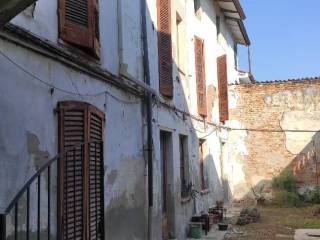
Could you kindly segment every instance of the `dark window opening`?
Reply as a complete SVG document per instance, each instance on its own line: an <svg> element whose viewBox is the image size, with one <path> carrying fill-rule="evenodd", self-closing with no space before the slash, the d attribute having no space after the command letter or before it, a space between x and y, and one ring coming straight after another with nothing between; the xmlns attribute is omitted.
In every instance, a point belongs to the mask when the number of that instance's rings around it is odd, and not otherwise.
<svg viewBox="0 0 320 240"><path fill-rule="evenodd" d="M205 140L201 139L199 141L199 155L200 173L200 182L201 186L200 186L202 191L208 189L208 184L206 180L205 165L204 155L205 151L204 149L205 145Z"/></svg>
<svg viewBox="0 0 320 240"><path fill-rule="evenodd" d="M188 140L187 136L182 135L181 134L179 138L180 146L180 171L181 191L181 196L182 198L186 198L190 196L190 192L189 171L189 167L188 148Z"/></svg>
<svg viewBox="0 0 320 240"><path fill-rule="evenodd" d="M216 19L216 24L217 32L217 36L218 38L221 32L221 28L220 23L221 25L220 20L220 16L217 16Z"/></svg>
<svg viewBox="0 0 320 240"><path fill-rule="evenodd" d="M197 13L201 6L200 0L194 0L194 12Z"/></svg>

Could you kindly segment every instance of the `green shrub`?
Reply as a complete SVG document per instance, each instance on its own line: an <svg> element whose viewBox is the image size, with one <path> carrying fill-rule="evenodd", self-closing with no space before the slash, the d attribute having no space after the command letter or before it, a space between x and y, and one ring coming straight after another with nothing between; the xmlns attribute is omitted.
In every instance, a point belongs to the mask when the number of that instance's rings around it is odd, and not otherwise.
<svg viewBox="0 0 320 240"><path fill-rule="evenodd" d="M255 215L258 211L255 207L245 207L247 208L243 208L240 213L241 214Z"/></svg>
<svg viewBox="0 0 320 240"><path fill-rule="evenodd" d="M288 170L286 170L278 176L273 178L272 181L272 187L277 190L283 190L289 192L296 192L296 179L292 171Z"/></svg>
<svg viewBox="0 0 320 240"><path fill-rule="evenodd" d="M284 190L278 190L275 194L275 202L280 205L282 206L293 207L298 207L302 205L302 202L297 192L292 192Z"/></svg>
<svg viewBox="0 0 320 240"><path fill-rule="evenodd" d="M311 190L307 191L304 196L306 202L307 202L315 204L320 204L320 186L315 187L313 190Z"/></svg>

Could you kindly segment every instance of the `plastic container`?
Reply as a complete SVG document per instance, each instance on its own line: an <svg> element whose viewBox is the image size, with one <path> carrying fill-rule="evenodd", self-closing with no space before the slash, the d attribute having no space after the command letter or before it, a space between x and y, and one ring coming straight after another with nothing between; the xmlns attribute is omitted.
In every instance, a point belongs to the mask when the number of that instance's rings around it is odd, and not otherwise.
<svg viewBox="0 0 320 240"><path fill-rule="evenodd" d="M190 224L190 233L192 238L197 239L201 239L202 235L202 225L196 224Z"/></svg>

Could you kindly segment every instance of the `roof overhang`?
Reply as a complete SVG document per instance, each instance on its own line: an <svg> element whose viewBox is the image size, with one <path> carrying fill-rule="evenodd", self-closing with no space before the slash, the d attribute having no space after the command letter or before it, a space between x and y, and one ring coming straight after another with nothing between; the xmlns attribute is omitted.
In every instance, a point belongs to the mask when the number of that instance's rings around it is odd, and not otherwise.
<svg viewBox="0 0 320 240"><path fill-rule="evenodd" d="M7 23L13 18L29 6L35 2L37 1L35 0L0 0L0 28L4 26Z"/></svg>
<svg viewBox="0 0 320 240"><path fill-rule="evenodd" d="M247 46L251 44L245 27L243 21L246 17L244 12L239 1L240 0L217 0L219 6L226 19L226 22L230 29L236 42L240 44L245 45Z"/></svg>

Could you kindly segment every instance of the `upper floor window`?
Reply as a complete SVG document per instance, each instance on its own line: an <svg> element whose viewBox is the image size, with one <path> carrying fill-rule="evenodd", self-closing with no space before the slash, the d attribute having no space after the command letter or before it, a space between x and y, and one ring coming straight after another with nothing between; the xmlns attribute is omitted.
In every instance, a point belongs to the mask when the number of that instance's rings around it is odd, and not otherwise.
<svg viewBox="0 0 320 240"><path fill-rule="evenodd" d="M235 69L238 69L238 46L236 42L234 45L234 59Z"/></svg>
<svg viewBox="0 0 320 240"><path fill-rule="evenodd" d="M100 53L99 28L99 7L98 0L59 0L59 35L61 39L69 43L74 44L82 49L87 52L91 53L97 57L99 57Z"/></svg>
<svg viewBox="0 0 320 240"><path fill-rule="evenodd" d="M216 24L217 34L217 38L218 38L221 32L221 24L220 20L221 22L220 17L221 16L217 16L216 19Z"/></svg>
<svg viewBox="0 0 320 240"><path fill-rule="evenodd" d="M203 40L195 36L195 72L196 76L197 92L197 99L198 111L199 115L203 116L207 116L206 94L206 87L205 70L204 49L204 45Z"/></svg>
<svg viewBox="0 0 320 240"><path fill-rule="evenodd" d="M208 176L206 172L205 163L205 158L204 160L205 154L205 140L203 139L199 139L199 144L198 148L199 152L199 156L200 172L200 185L201 191L204 191L208 189L209 187L207 176L208 178Z"/></svg>
<svg viewBox="0 0 320 240"><path fill-rule="evenodd" d="M227 57L228 56L224 55L219 57L218 56L217 63L218 83L219 101L219 102L220 122L225 123L229 118L228 99L228 83L227 64Z"/></svg>
<svg viewBox="0 0 320 240"><path fill-rule="evenodd" d="M200 1L200 0L194 0L194 11L196 14L199 10L201 6Z"/></svg>
<svg viewBox="0 0 320 240"><path fill-rule="evenodd" d="M172 65L172 48L171 25L171 0L157 0L158 18L158 43L159 75L159 83L160 93L165 96L172 98L173 96L173 88Z"/></svg>
<svg viewBox="0 0 320 240"><path fill-rule="evenodd" d="M185 76L186 74L187 54L186 32L186 25L185 23L178 13L176 15L176 42L177 64L178 70L181 74Z"/></svg>

